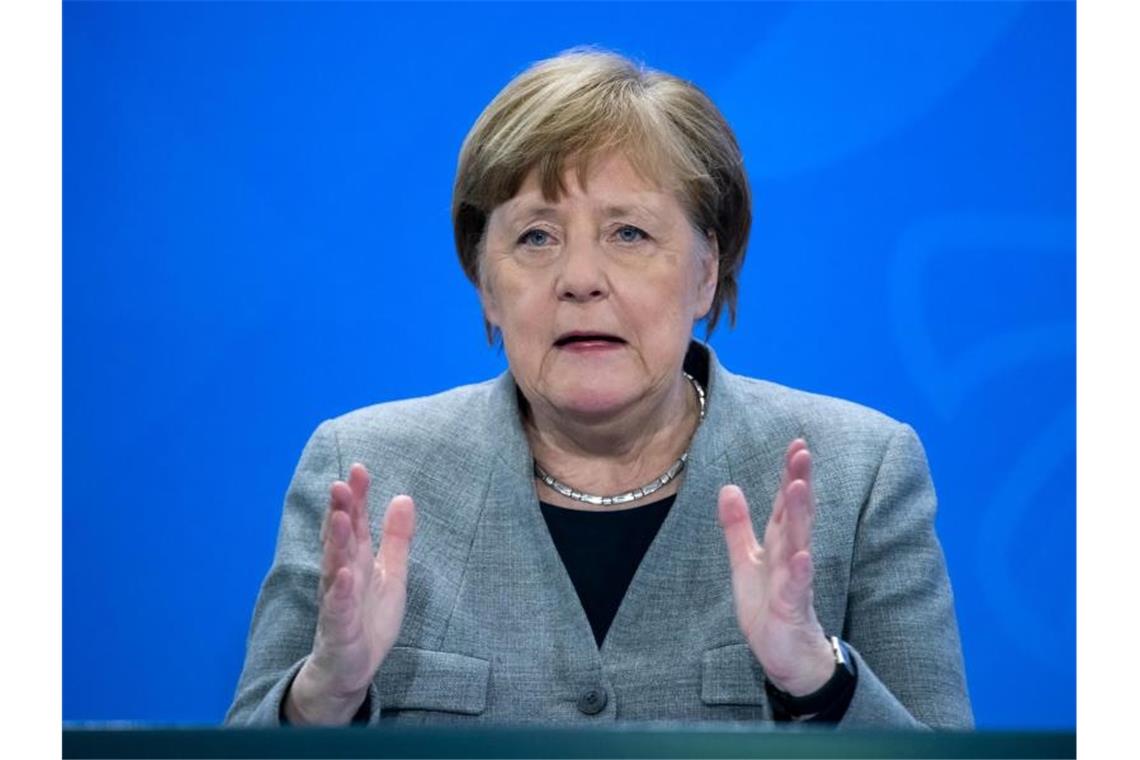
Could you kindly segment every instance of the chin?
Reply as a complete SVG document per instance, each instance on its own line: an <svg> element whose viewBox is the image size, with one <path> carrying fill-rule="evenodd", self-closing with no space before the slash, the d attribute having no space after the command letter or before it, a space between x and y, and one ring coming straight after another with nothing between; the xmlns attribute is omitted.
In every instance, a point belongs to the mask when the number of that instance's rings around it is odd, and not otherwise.
<svg viewBox="0 0 1140 760"><path fill-rule="evenodd" d="M562 412L584 417L604 418L619 411L634 400L635 394L628 388L619 387L613 384L597 385L586 383L563 390L551 399Z"/></svg>

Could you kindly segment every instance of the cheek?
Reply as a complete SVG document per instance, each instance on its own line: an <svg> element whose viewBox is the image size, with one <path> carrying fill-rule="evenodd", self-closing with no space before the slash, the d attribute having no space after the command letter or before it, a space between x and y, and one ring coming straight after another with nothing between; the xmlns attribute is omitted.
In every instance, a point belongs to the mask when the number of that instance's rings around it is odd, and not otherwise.
<svg viewBox="0 0 1140 760"><path fill-rule="evenodd" d="M488 313L493 315L494 320L501 329L509 328L512 324L520 321L519 312L526 309L527 290L517 276L513 276L505 262L501 261L488 261L485 284L486 296L485 302Z"/></svg>
<svg viewBox="0 0 1140 760"><path fill-rule="evenodd" d="M534 332L548 321L553 312L551 305L532 288L518 287L507 289L502 296L500 310L505 322L523 336Z"/></svg>
<svg viewBox="0 0 1140 760"><path fill-rule="evenodd" d="M495 299L497 323L503 336L504 345L512 359L528 364L538 361L539 355L547 345L552 328L554 306L549 299L544 298L542 289L531 283L526 283L504 277L496 283Z"/></svg>
<svg viewBox="0 0 1140 760"><path fill-rule="evenodd" d="M672 272L652 279L646 279L630 298L627 313L647 330L658 334L689 330L691 326L694 295L691 282L678 272Z"/></svg>

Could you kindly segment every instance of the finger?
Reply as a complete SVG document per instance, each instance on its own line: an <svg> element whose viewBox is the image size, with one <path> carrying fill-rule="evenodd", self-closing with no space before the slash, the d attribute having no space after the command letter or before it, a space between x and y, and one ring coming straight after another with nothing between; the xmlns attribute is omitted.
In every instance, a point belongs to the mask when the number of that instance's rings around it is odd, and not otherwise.
<svg viewBox="0 0 1140 760"><path fill-rule="evenodd" d="M786 528L786 487L783 487L774 501L772 513L765 527L762 546L765 554L771 558L779 558L787 541L785 536Z"/></svg>
<svg viewBox="0 0 1140 760"><path fill-rule="evenodd" d="M810 548L810 539L814 518L814 498L811 487L812 455L805 445L793 453L788 462L789 485L785 492L785 501L786 509L790 508L792 516L788 518L789 526L787 533L789 544L787 551L789 556L797 551Z"/></svg>
<svg viewBox="0 0 1140 760"><path fill-rule="evenodd" d="M330 486L328 507L323 518L319 534L319 539L323 546L328 539L328 533L332 514L337 511L343 511L346 509L343 493L336 485L342 481L334 481Z"/></svg>
<svg viewBox="0 0 1140 760"><path fill-rule="evenodd" d="M343 499L343 491L336 485L342 481L334 481L330 486L328 507L323 518L319 534L319 539L323 547L326 547L330 537L329 533L331 521L333 514L339 511L345 511L345 503Z"/></svg>
<svg viewBox="0 0 1140 760"><path fill-rule="evenodd" d="M351 488L346 482L337 480L333 483L330 489L330 496L334 513L330 517L330 521L335 517L335 513L343 513L347 520L351 536L355 519L355 497ZM356 540L350 540L348 544L349 560L356 556Z"/></svg>
<svg viewBox="0 0 1140 760"><path fill-rule="evenodd" d="M367 469L363 464L356 462L351 465L348 479L348 483L355 497L359 499L366 499L370 478Z"/></svg>
<svg viewBox="0 0 1140 760"><path fill-rule="evenodd" d="M765 527L763 539L763 547L765 552L774 556L778 554L784 542L782 535L786 518L787 504L787 488L790 481L789 472L789 466L790 458L803 447L803 439L794 439L786 451L784 463L780 478L780 483L773 501L772 509Z"/></svg>
<svg viewBox="0 0 1140 760"><path fill-rule="evenodd" d="M761 552L755 534L747 502L740 488L734 485L726 485L720 489L718 497L718 519L724 532L731 567L734 573L740 568L752 566L759 560Z"/></svg>
<svg viewBox="0 0 1140 760"><path fill-rule="evenodd" d="M785 457L785 464L788 465L799 451L808 449L806 440L802 437L798 437L790 442L786 450Z"/></svg>
<svg viewBox="0 0 1140 760"><path fill-rule="evenodd" d="M781 573L782 579L778 593L781 600L787 608L803 613L810 609L812 605L813 560L809 551L799 551L792 556L787 564L786 573Z"/></svg>
<svg viewBox="0 0 1140 760"><path fill-rule="evenodd" d="M806 441L801 436L790 442L785 452L783 475L781 486L784 487L795 477L790 476L790 471L793 463L799 452L808 450Z"/></svg>
<svg viewBox="0 0 1140 760"><path fill-rule="evenodd" d="M367 543L370 551L371 543L371 534L367 504L367 500L370 483L370 476L363 464L354 463L350 469L348 483L353 495L353 526L356 539L361 544Z"/></svg>
<svg viewBox="0 0 1140 760"><path fill-rule="evenodd" d="M806 441L802 437L792 440L786 450L781 474L781 478L776 497L773 504L772 519L778 523L784 520L784 493L788 485L794 478L791 472L793 460L799 452L807 449Z"/></svg>
<svg viewBox="0 0 1140 760"><path fill-rule="evenodd" d="M331 514L322 556L321 579L321 591L322 595L332 587L338 572L348 567L350 561L349 552L352 543L351 538L352 530L348 515L342 510L335 510Z"/></svg>
<svg viewBox="0 0 1140 760"><path fill-rule="evenodd" d="M323 593L318 614L327 620L330 616L335 621L341 624L345 623L357 605L353 595L355 583L352 572L346 567L341 567L332 577L327 590Z"/></svg>
<svg viewBox="0 0 1140 760"><path fill-rule="evenodd" d="M797 552L810 549L811 537L814 519L814 512L810 487L806 481L797 479L790 484L787 491L787 518L784 533L786 540L786 546L782 547L781 556L788 559Z"/></svg>
<svg viewBox="0 0 1140 760"><path fill-rule="evenodd" d="M389 503L384 516L382 535L377 555L377 561L386 584L391 578L400 584L406 584L408 559L415 523L415 507L413 499L406 495L397 495Z"/></svg>
<svg viewBox="0 0 1140 760"><path fill-rule="evenodd" d="M803 438L798 438L789 445L781 480L781 487L774 502L772 518L769 522L782 527L787 520L789 499L788 490L791 484L797 480L803 480L810 484L811 462L811 455ZM770 550L783 551L778 545L783 545L782 534L775 533L770 544L766 529L765 538L765 547Z"/></svg>
<svg viewBox="0 0 1140 760"><path fill-rule="evenodd" d="M805 445L796 449L787 459L785 471L787 479L785 485L785 487L795 480L810 480L811 473L812 455Z"/></svg>

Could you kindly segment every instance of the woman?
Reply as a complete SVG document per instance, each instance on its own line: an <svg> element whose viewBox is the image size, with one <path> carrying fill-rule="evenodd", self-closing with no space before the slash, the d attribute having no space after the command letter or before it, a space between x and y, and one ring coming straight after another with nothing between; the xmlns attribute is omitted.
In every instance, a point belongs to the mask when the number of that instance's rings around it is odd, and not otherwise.
<svg viewBox="0 0 1140 760"><path fill-rule="evenodd" d="M714 105L695 86L608 53L571 52L537 64L510 83L480 115L461 151L452 207L461 264L478 289L490 338L501 336L510 370L498 379L427 398L378 405L323 423L308 442L287 496L275 560L256 605L242 678L227 721L252 724L405 721L813 720L848 725L969 727L972 723L948 578L933 527L935 500L921 446L910 428L856 405L733 375L691 333L702 318L712 328L726 307L731 317L751 218L747 181L736 140Z"/></svg>

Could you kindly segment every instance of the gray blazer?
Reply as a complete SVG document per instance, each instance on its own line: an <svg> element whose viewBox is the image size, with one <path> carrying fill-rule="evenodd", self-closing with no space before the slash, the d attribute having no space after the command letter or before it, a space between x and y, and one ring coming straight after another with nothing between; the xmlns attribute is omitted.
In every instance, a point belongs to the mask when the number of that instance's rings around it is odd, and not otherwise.
<svg viewBox="0 0 1140 760"><path fill-rule="evenodd" d="M922 447L912 429L868 408L728 373L704 344L694 343L689 359L706 365L709 410L695 437L678 497L638 569L600 649L538 509L527 442L520 424L516 387L510 374L426 398L374 405L320 424L305 448L287 494L275 556L254 610L243 671L226 723L275 726L284 692L310 651L314 635L321 546L318 536L331 482L360 460L374 476L368 506L376 541L386 502L397 493L409 493L417 500L417 529L411 548L406 615L398 638L370 686L371 722L607 724L616 720L771 721L760 668L736 623L725 542L717 518L717 493L722 484L739 484L749 501L758 537L766 525L788 442L802 434L813 450L818 515L812 541L815 569L814 602L823 628L849 642L858 665L858 686L841 726L970 728L972 724L950 584L934 527L936 500ZM591 689L601 692L602 710L581 700Z"/></svg>

